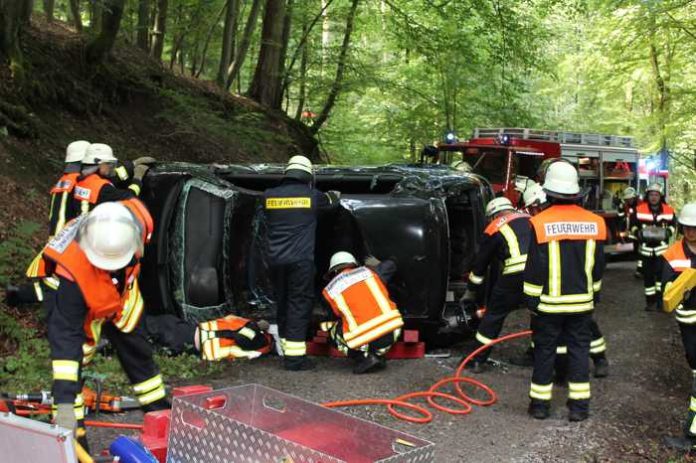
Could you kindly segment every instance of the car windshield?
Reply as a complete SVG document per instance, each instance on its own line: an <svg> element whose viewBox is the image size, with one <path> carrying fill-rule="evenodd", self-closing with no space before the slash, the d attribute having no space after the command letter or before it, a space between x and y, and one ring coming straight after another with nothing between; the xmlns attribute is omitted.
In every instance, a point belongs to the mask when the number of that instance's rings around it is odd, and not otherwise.
<svg viewBox="0 0 696 463"><path fill-rule="evenodd" d="M506 182L507 164L507 150L500 149L470 148L464 153L463 158L472 168L473 172L482 176L494 184L501 184Z"/></svg>

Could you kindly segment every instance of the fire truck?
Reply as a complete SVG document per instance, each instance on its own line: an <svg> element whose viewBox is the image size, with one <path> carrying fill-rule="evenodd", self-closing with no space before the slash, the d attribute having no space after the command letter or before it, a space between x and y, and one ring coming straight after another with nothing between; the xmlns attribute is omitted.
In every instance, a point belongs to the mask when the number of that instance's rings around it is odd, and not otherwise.
<svg viewBox="0 0 696 463"><path fill-rule="evenodd" d="M581 187L585 191L583 206L604 217L611 232L606 251L610 253L630 252L634 245L625 241L618 220L619 199L623 190L630 185L639 189L639 179L645 178L645 172L639 172L640 155L631 137L587 133L541 130L525 128L476 128L470 140L460 141L452 137L437 145L439 163L451 164L456 161L465 161L474 173L481 175L491 183L497 195L508 197L515 204L521 204L521 194L528 179L537 180L540 167L545 160L563 158L575 165L579 172Z"/></svg>

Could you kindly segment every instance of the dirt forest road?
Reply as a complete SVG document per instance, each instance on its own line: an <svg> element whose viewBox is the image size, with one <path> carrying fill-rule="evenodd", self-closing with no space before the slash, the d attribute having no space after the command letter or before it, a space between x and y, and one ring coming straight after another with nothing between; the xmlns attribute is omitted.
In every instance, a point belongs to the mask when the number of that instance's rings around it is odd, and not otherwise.
<svg viewBox="0 0 696 463"><path fill-rule="evenodd" d="M577 424L568 422L565 404L567 389L558 387L554 389L553 411L550 419L538 422L527 415L528 389L532 369L505 365L476 376L493 387L499 395L499 402L491 407L474 409L471 415L453 416L436 412L434 421L426 426L395 421L382 407L367 407L345 410L351 413L432 441L436 444L436 462L652 462L685 461L662 447L661 439L664 434L679 434L688 402L691 374L685 361L676 323L670 315L645 312L641 283L633 277L634 264L629 262L609 264L604 281L602 302L595 315L608 342L611 371L609 378L592 379L592 416L588 421ZM230 363L222 375L204 381L218 388L250 383L260 383L316 402L369 397L394 397L408 391L427 388L439 378L451 374L461 355L461 348L453 348L449 359L427 359L391 362L387 370L380 374L358 377L351 374L347 360L319 359L319 367L312 372L287 373L280 370L279 359L272 357L249 363ZM494 352L492 358L505 361L525 348L526 339L513 341ZM528 315L520 310L506 324L505 333L526 329ZM107 445L114 435L99 431L92 434L96 448ZM131 421L138 419L137 413L123 418Z"/></svg>

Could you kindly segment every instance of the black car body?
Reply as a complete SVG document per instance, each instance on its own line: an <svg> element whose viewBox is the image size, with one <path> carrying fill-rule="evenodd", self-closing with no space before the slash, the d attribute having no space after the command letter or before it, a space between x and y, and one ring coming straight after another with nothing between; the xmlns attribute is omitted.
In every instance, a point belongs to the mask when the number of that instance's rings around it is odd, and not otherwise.
<svg viewBox="0 0 696 463"><path fill-rule="evenodd" d="M330 257L335 251L348 250L359 258L372 254L380 259L392 258L397 262L398 270L389 291L404 315L407 325L420 329L427 339L436 336L443 324L447 305L463 287L464 277L470 268L484 227L484 206L492 196L490 185L481 177L457 172L445 166L388 165L380 167L320 167L316 169L315 186L322 191L337 190L342 193L340 209L319 216L315 261L317 295L321 289ZM283 175L283 165L198 165L173 163L159 165L147 174L141 196L150 209L156 224L152 242L146 249L140 285L150 314L173 313L192 321L207 320L231 313L257 318L273 319L274 304L265 261L265 225L262 203L262 191L279 183Z"/></svg>

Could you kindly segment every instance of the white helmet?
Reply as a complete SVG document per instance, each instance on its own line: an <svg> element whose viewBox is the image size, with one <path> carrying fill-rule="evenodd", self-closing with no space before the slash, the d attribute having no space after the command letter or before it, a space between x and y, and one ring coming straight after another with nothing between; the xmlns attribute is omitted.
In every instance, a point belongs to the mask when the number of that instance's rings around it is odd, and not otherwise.
<svg viewBox="0 0 696 463"><path fill-rule="evenodd" d="M547 201L547 197L541 185L535 182L528 186L525 190L523 194L523 200L525 208L531 206L545 203Z"/></svg>
<svg viewBox="0 0 696 463"><path fill-rule="evenodd" d="M504 197L498 197L488 202L486 207L485 214L488 218L500 212L507 210L515 210L510 200Z"/></svg>
<svg viewBox="0 0 696 463"><path fill-rule="evenodd" d="M340 251L333 254L330 260L329 271L333 269L338 266L345 265L358 265L357 261L351 253L343 251Z"/></svg>
<svg viewBox="0 0 696 463"><path fill-rule="evenodd" d="M696 203L692 202L684 205L680 212L678 216L678 221L680 225L685 226L692 227L696 227Z"/></svg>
<svg viewBox="0 0 696 463"><path fill-rule="evenodd" d="M115 163L119 160L113 155L113 150L109 145L98 143L94 143L89 146L86 151L85 156L81 163L85 164L94 165L102 163Z"/></svg>
<svg viewBox="0 0 696 463"><path fill-rule="evenodd" d="M627 188L623 190L623 192L622 199L626 200L635 198L637 196L635 188L631 187L627 187Z"/></svg>
<svg viewBox="0 0 696 463"><path fill-rule="evenodd" d="M286 166L285 171L287 173L294 170L297 171L301 171L311 175L313 174L312 162L306 157L301 155L297 155L291 157Z"/></svg>
<svg viewBox="0 0 696 463"><path fill-rule="evenodd" d="M578 173L575 167L568 162L553 162L548 166L543 187L546 193L567 196L579 195L580 191Z"/></svg>
<svg viewBox="0 0 696 463"><path fill-rule="evenodd" d="M83 158L85 157L86 151L90 145L90 142L82 140L78 140L71 143L67 146L66 150L65 163L71 163L82 162Z"/></svg>
<svg viewBox="0 0 696 463"><path fill-rule="evenodd" d="M467 173L472 172L472 168L470 164L468 162L464 161L455 161L450 164L450 167L460 172L465 172Z"/></svg>
<svg viewBox="0 0 696 463"><path fill-rule="evenodd" d="M650 192L658 192L661 196L663 192L662 187L659 183L653 183L646 188L645 192L646 194Z"/></svg>
<svg viewBox="0 0 696 463"><path fill-rule="evenodd" d="M90 212L80 225L78 242L92 265L103 270L112 271L124 268L131 260L136 251L142 247L142 239L136 219L126 206L117 202L107 202L99 205Z"/></svg>

